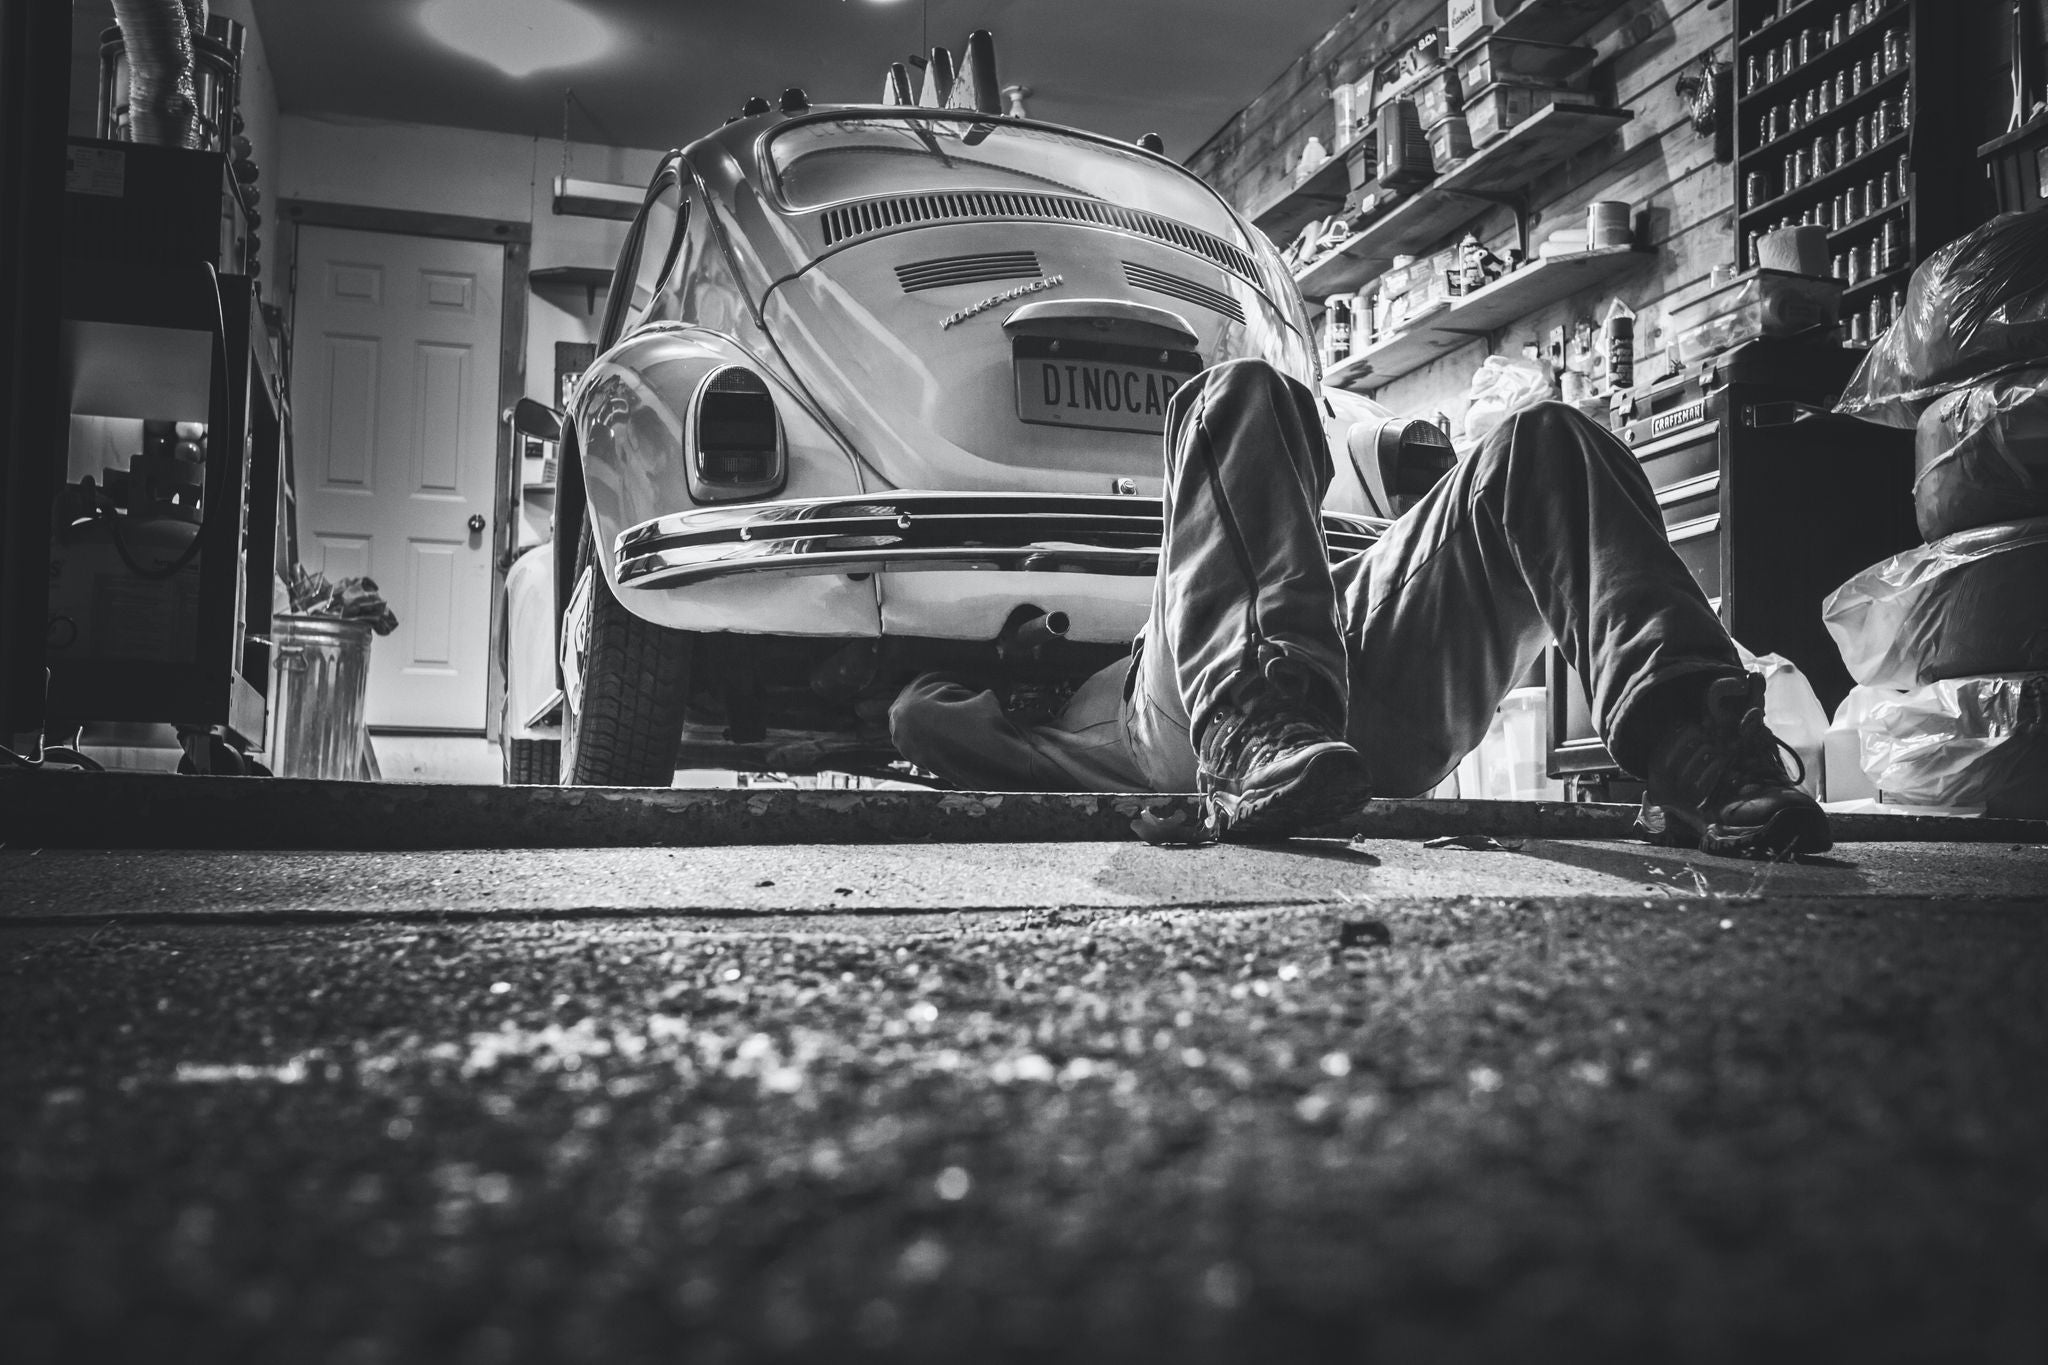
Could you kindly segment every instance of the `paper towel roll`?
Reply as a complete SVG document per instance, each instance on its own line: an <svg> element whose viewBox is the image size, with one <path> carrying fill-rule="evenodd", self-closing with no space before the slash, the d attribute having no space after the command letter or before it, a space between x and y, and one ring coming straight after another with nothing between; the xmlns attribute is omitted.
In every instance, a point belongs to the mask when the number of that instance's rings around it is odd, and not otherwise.
<svg viewBox="0 0 2048 1365"><path fill-rule="evenodd" d="M1832 273L1827 241L1828 235L1825 228L1811 225L1777 229L1765 234L1759 243L1757 265L1762 268L1824 278Z"/></svg>

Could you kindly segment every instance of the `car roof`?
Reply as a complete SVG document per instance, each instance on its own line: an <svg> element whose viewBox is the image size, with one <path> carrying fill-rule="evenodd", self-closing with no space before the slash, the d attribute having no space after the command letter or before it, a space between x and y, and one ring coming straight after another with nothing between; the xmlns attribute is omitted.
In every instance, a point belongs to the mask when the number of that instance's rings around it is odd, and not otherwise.
<svg viewBox="0 0 2048 1365"><path fill-rule="evenodd" d="M1109 151L1146 157L1200 185L1234 214L1237 210L1200 177L1167 156L1147 150L1141 146L1077 128L1036 119L962 109L934 108L914 105L852 104L844 105L813 105L792 114L776 111L735 119L684 147L682 155L694 162L702 151L714 148L726 154L758 189L767 190L767 168L764 153L769 136L789 126L852 117L902 118L920 115L969 119L1052 132Z"/></svg>

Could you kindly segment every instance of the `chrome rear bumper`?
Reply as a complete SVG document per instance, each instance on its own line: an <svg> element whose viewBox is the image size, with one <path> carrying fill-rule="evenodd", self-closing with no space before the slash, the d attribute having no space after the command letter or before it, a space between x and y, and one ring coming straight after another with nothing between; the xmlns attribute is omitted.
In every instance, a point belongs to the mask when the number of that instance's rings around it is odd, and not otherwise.
<svg viewBox="0 0 2048 1365"><path fill-rule="evenodd" d="M1150 575L1156 568L1162 529L1162 504L1157 498L1069 494L893 492L708 508L664 516L626 529L616 540L619 584L628 588L674 588L736 576L975 570ZM1387 522L1325 512L1324 531L1332 563L1347 558L1372 544Z"/></svg>

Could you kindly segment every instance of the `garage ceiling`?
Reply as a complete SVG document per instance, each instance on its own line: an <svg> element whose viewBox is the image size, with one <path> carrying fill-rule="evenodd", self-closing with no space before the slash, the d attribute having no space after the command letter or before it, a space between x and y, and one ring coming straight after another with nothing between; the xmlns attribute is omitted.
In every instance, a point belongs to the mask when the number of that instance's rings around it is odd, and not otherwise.
<svg viewBox="0 0 2048 1365"><path fill-rule="evenodd" d="M1029 113L1126 139L1155 130L1175 157L1187 157L1332 26L1349 7L1348 0L778 0L578 0L578 5L610 30L608 50L589 62L514 77L429 37L421 22L422 0L254 0L284 111L340 114L559 137L566 86L576 93L571 129L576 140L642 147L680 146L718 125L752 93L775 98L785 86L802 86L817 103L878 100L886 65L921 49L926 23L932 42L954 49L976 27L995 33L1001 83L1030 86Z"/></svg>

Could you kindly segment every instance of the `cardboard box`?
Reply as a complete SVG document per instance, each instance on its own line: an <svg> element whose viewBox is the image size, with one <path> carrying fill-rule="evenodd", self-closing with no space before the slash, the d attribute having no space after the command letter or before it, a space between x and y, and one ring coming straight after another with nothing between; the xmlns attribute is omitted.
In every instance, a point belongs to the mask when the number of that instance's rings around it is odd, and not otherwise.
<svg viewBox="0 0 2048 1365"><path fill-rule="evenodd" d="M1503 7L1510 14L1521 6L1510 0L1504 7L1496 0L1448 0L1446 12L1446 34L1450 48L1455 52L1472 40L1498 26L1501 20Z"/></svg>

